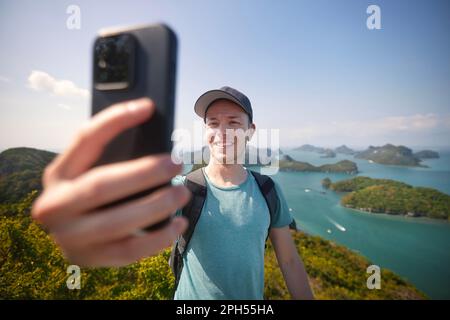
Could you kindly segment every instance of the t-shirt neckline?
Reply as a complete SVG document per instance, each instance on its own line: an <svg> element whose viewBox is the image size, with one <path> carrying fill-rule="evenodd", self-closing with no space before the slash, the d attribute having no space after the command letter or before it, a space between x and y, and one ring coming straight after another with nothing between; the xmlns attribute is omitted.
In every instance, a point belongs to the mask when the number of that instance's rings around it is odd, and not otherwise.
<svg viewBox="0 0 450 320"><path fill-rule="evenodd" d="M244 166L245 171L247 172L247 176L245 180L238 185L228 186L230 187L219 186L213 183L209 178L205 171L205 169L206 168L202 167L202 172L208 184L212 186L217 189L227 191L239 189L241 188L249 181L250 177L250 172Z"/></svg>

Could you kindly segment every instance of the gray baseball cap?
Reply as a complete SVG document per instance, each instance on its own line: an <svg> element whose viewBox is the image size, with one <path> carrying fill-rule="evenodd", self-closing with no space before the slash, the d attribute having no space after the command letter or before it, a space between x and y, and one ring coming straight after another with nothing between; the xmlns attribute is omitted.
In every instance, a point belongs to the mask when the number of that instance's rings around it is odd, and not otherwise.
<svg viewBox="0 0 450 320"><path fill-rule="evenodd" d="M226 99L231 101L235 103L241 107L249 116L250 123L254 122L253 121L253 113L251 103L247 96L239 91L235 89L228 86L224 86L219 89L210 90L201 95L197 100L194 107L195 113L205 120L207 108L215 101L221 99Z"/></svg>

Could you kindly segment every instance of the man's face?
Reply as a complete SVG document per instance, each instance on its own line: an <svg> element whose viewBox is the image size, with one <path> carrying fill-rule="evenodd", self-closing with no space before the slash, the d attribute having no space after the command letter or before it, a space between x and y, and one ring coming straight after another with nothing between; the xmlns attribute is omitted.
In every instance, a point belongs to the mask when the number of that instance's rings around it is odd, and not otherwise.
<svg viewBox="0 0 450 320"><path fill-rule="evenodd" d="M235 163L243 163L245 152L246 138L250 139L255 128L254 124L249 124L249 117L240 106L228 100L221 99L216 101L208 108L205 119L206 133L206 138L210 151L211 156L218 162L230 164Z"/></svg>

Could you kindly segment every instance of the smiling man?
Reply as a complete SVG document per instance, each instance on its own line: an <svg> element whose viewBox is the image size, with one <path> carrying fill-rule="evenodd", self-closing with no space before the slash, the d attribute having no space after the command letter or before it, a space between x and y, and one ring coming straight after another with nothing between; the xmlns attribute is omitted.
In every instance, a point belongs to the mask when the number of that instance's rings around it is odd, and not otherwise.
<svg viewBox="0 0 450 320"><path fill-rule="evenodd" d="M253 122L253 110L249 99L242 93L230 87L222 87L221 89L208 91L197 100L194 108L196 113L204 119L210 156L208 165L185 176L176 177L175 182L186 184L194 195L189 205L176 214L186 216L190 223L187 231L178 239L173 248L171 258L171 265L175 274L177 287L174 299L263 299L264 283L264 252L266 239L269 235L289 292L293 299L313 299L306 272L290 234L289 227L293 220L282 192L278 185L269 178L244 168L242 159L245 154L246 144L256 128Z"/></svg>

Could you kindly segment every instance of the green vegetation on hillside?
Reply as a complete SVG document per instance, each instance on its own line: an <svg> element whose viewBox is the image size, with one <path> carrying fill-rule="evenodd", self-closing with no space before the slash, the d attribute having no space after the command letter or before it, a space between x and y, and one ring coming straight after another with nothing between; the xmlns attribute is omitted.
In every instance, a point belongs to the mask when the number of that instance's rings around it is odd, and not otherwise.
<svg viewBox="0 0 450 320"><path fill-rule="evenodd" d="M69 274L65 273L70 263L64 259L60 251L41 227L32 220L29 215L31 203L37 197L37 192L33 192L22 201L11 207L15 212L0 216L0 299L171 299L174 292L174 279L167 262L170 250L163 251L160 255L144 259L127 267L113 268L81 268L81 290L69 290L66 285ZM382 269L382 290L369 290L366 286L367 274L366 269L371 263L361 256L343 247L326 240L299 232L292 232L295 243L304 262L310 278L310 282L317 299L422 299L427 298L411 285L390 271ZM265 286L264 291L266 299L289 299L289 295L277 263L272 246L268 243L265 262Z"/></svg>
<svg viewBox="0 0 450 320"><path fill-rule="evenodd" d="M323 186L332 190L340 192L351 192L341 198L341 204L346 207L374 213L385 213L397 215L420 216L425 216L430 218L445 219L449 219L450 209L450 196L432 188L418 187L413 187L404 183L387 179L375 179L360 176L350 179L333 183L328 178L321 181Z"/></svg>
<svg viewBox="0 0 450 320"><path fill-rule="evenodd" d="M317 236L311 236L301 232L291 231L296 246L306 268L314 294L316 299L384 299L388 300L395 299L426 299L425 295L401 278L386 268L381 270L381 277L382 281L380 290L369 290L366 285L367 277L367 267L372 264L365 258L344 247ZM289 299L289 295L283 280L281 272L276 262L275 253L269 241L268 243L265 261L265 296L271 299Z"/></svg>
<svg viewBox="0 0 450 320"><path fill-rule="evenodd" d="M55 153L31 148L14 148L3 151L0 155L0 203L12 203L20 200L30 192L33 190L41 191L41 177L45 167L56 155Z"/></svg>

